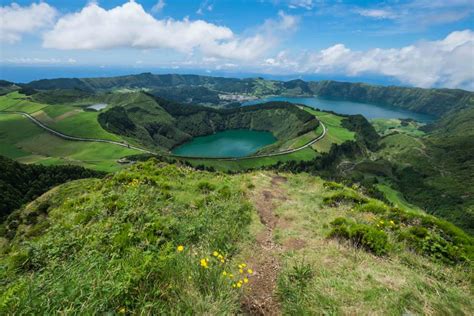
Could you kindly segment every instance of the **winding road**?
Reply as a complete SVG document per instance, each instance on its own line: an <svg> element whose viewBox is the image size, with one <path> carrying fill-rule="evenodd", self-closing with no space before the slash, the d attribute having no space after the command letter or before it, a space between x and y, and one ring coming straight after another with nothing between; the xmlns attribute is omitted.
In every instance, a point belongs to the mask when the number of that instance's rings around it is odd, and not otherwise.
<svg viewBox="0 0 474 316"><path fill-rule="evenodd" d="M103 139L78 137L65 134L49 127L28 113L20 111L0 111L0 114L14 114L21 115L28 119L41 128L54 135L67 140L78 141L108 143L154 155L159 155L158 153L123 142ZM264 154L254 155L243 157L197 157L181 156L170 154L168 156L173 158L188 159L199 159L229 161L247 160L248 159L272 157L289 154L305 149L325 137L327 130L326 126L319 120L319 122L323 129L323 133L310 141L304 145L297 148L284 150L279 152Z"/></svg>

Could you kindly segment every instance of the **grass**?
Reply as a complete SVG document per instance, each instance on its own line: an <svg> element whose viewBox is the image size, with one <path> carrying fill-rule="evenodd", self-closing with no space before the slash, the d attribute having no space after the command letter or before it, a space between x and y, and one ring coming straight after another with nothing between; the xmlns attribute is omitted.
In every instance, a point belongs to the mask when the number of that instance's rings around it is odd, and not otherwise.
<svg viewBox="0 0 474 316"><path fill-rule="evenodd" d="M27 119L19 115L13 114L0 114L0 154L17 160L26 163L37 163L49 165L60 164L72 164L86 167L97 170L108 171L115 171L122 167L116 161L122 157L139 153L137 151L110 144L101 143L77 142L65 140L50 134L37 126Z"/></svg>
<svg viewBox="0 0 474 316"><path fill-rule="evenodd" d="M409 121L402 124L402 121L399 119L372 119L370 122L381 136L385 136L391 133L395 133L396 132L406 134L413 136L422 136L426 134L418 128L422 127L425 124L414 121Z"/></svg>
<svg viewBox="0 0 474 316"><path fill-rule="evenodd" d="M279 250L270 253L280 263L275 292L282 314L382 314L386 315L413 314L445 314L468 315L474 308L470 265L449 265L407 249L390 237L390 252L380 257L341 240L327 238L332 228L331 222L340 217L369 224L380 217L366 209L353 209L354 205L343 200L328 206L324 198L340 191L362 196L358 190L337 185L328 185L323 179L305 174L278 174L288 180L275 185L273 172L261 171L235 175L195 171L190 168L164 164L153 161L140 163L100 180L89 179L70 182L51 191L12 216L16 225L7 224L5 232L12 240L0 239L4 246L0 255L0 313L10 314L89 313L166 314L241 314L241 296L248 292L239 290L228 274L240 275L237 266L258 256L255 246L261 232L267 229L258 216L259 198L272 198L272 210L278 220L272 235ZM257 273L265 273L264 267L250 266ZM243 288L253 286L252 274ZM215 250L223 256L224 262L212 254ZM371 200L375 206L383 202ZM176 250L182 245L183 251Z"/></svg>
<svg viewBox="0 0 474 316"><path fill-rule="evenodd" d="M209 168L214 168L220 171L240 171L254 169L274 165L280 162L295 160L300 161L308 161L314 159L319 154L310 148L305 148L305 149L289 154L278 156L259 158L254 158L234 161L230 160L192 159L181 159L187 162L194 166L203 166Z"/></svg>
<svg viewBox="0 0 474 316"><path fill-rule="evenodd" d="M389 201L395 206L403 209L417 213L424 213L424 211L418 207L408 202L399 191L394 190L393 188L386 184L380 184L380 183L376 185L377 189L381 191L387 199Z"/></svg>
<svg viewBox="0 0 474 316"><path fill-rule="evenodd" d="M448 266L411 252L398 249L393 250L389 257L379 257L363 250L327 237L331 228L330 222L339 217L356 218L369 222L374 215L352 211L350 205L342 204L327 207L323 202L324 195L333 192L324 187L324 180L304 174L285 175L289 181L282 185L287 195L286 199L280 200L275 211L280 219L286 224L275 232L275 239L283 248L280 258L283 268L279 275L277 291L283 314L373 314L396 315L405 313L424 314L451 314L468 315L473 308L473 296L469 273L469 268L461 266ZM271 174L267 174L256 181L256 190L269 190ZM296 239L303 241L305 246L301 248L288 248L289 241Z"/></svg>
<svg viewBox="0 0 474 316"><path fill-rule="evenodd" d="M4 96L0 96L0 110L9 111L22 111L31 114L50 127L71 136L91 138L97 138L120 141L120 137L104 130L100 125L97 119L99 112L83 111L81 108L68 105L54 105L42 104L30 101L28 97L17 92L13 92Z"/></svg>
<svg viewBox="0 0 474 316"><path fill-rule="evenodd" d="M319 152L323 153L328 152L333 144L340 144L346 141L355 140L355 133L348 130L342 126L342 121L345 117L340 116L330 113L316 110L304 107L305 110L314 115L325 125L327 129L327 133L325 137L321 140L315 143L312 147ZM322 127L318 127L316 133L322 133Z"/></svg>
<svg viewBox="0 0 474 316"><path fill-rule="evenodd" d="M241 288L232 286L238 282L238 264L232 257L239 251L238 244L246 239L252 207L245 200L237 178L206 173L197 173L188 168L169 166L156 167L155 163L149 162L118 173L103 181L75 181L54 190L16 216L22 224L15 232L15 239L0 257L0 289L0 313L74 313L87 314L100 313L153 314L235 314L239 309ZM233 279L223 275L224 271L235 274ZM23 245L22 240L31 240L28 246ZM213 255L216 250L222 258Z"/></svg>
<svg viewBox="0 0 474 316"><path fill-rule="evenodd" d="M33 113L42 109L46 107L47 105L29 101L27 97L23 95L16 91L0 97L0 110L5 111L22 111L28 113Z"/></svg>

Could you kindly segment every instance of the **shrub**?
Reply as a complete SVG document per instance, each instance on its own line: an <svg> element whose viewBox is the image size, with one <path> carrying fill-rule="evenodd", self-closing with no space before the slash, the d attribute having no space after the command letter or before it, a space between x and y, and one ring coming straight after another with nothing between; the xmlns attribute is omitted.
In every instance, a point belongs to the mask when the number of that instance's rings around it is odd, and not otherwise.
<svg viewBox="0 0 474 316"><path fill-rule="evenodd" d="M388 209L386 205L380 202L372 200L367 203L363 204L357 206L356 209L357 210L361 212L367 212L375 214L381 214L385 213Z"/></svg>
<svg viewBox="0 0 474 316"><path fill-rule="evenodd" d="M345 187L342 184L334 182L330 181L332 182L326 182L324 183L324 187L329 190L335 190L342 189Z"/></svg>
<svg viewBox="0 0 474 316"><path fill-rule="evenodd" d="M334 206L340 203L351 203L355 204L366 203L367 199L356 192L351 190L345 190L343 191L338 191L332 194L325 197L324 196L323 202L326 204Z"/></svg>
<svg viewBox="0 0 474 316"><path fill-rule="evenodd" d="M212 184L206 181L201 181L203 182L199 182L197 188L198 186L199 191L201 191L203 193L208 193L214 190L215 190L215 186Z"/></svg>
<svg viewBox="0 0 474 316"><path fill-rule="evenodd" d="M355 247L364 249L373 253L378 256L384 255L388 252L389 248L388 236L385 232L377 229L370 225L364 224L350 223L346 220L342 218L339 218L332 222L333 227L328 237L349 240Z"/></svg>
<svg viewBox="0 0 474 316"><path fill-rule="evenodd" d="M388 236L384 231L378 230L371 226L362 224L358 224L353 226L350 232L350 236L351 240L356 247L363 248L379 256L383 255L387 253L389 249Z"/></svg>
<svg viewBox="0 0 474 316"><path fill-rule="evenodd" d="M466 251L462 245L456 245L446 240L438 234L430 231L424 227L414 226L399 235L399 240L405 240L410 248L418 252L449 264L461 263L467 261L468 259Z"/></svg>

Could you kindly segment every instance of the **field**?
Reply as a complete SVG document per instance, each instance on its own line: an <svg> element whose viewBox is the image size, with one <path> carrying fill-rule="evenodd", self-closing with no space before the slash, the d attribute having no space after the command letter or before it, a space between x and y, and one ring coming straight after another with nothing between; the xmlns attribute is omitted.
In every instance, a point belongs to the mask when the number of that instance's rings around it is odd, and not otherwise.
<svg viewBox="0 0 474 316"><path fill-rule="evenodd" d="M22 111L30 114L50 127L65 134L78 137L97 138L120 141L120 137L104 130L97 121L98 112L87 111L83 111L82 108L68 105L54 105L42 104L30 101L28 97L17 92L14 92L4 96L0 96L0 110L5 111Z"/></svg>
<svg viewBox="0 0 474 316"><path fill-rule="evenodd" d="M320 141L319 141L312 146L315 150L322 153L324 152L328 152L333 144L340 144L346 141L355 140L355 133L350 131L343 127L341 122L344 118L343 116L339 116L331 113L314 110L307 107L303 108L310 113L316 116L322 122L323 122L327 129L327 135ZM322 132L321 127L318 127L317 133Z"/></svg>
<svg viewBox="0 0 474 316"><path fill-rule="evenodd" d="M116 161L122 157L139 153L138 151L133 150L111 144L69 141L50 134L34 124L29 120L20 115L14 114L0 114L0 154L24 163L38 163L46 165L65 164L79 165L97 170L108 171L114 171L122 167Z"/></svg>

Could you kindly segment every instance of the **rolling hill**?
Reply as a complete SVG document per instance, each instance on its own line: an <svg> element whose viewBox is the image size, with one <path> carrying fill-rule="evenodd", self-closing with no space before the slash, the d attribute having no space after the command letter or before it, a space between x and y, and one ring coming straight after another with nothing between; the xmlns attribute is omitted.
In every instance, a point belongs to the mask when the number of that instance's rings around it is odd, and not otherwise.
<svg viewBox="0 0 474 316"><path fill-rule="evenodd" d="M198 89L199 97L193 103L220 104L217 94L238 94L261 97L271 95L308 96L315 95L324 98L357 102L362 102L399 107L417 112L440 116L454 110L474 105L474 93L457 89L429 89L389 86L379 86L360 83L354 83L331 81L312 81L294 80L285 82L255 78L241 79L192 75L179 75L175 74L159 75L148 73L144 74L105 78L64 78L33 81L26 85L29 88L41 90L68 89L77 89L90 92L97 91L110 91L124 89L144 89L156 95L180 102L185 101L190 98L183 98L183 92L188 93L192 90L190 101L193 102L192 94L197 93L192 89Z"/></svg>

